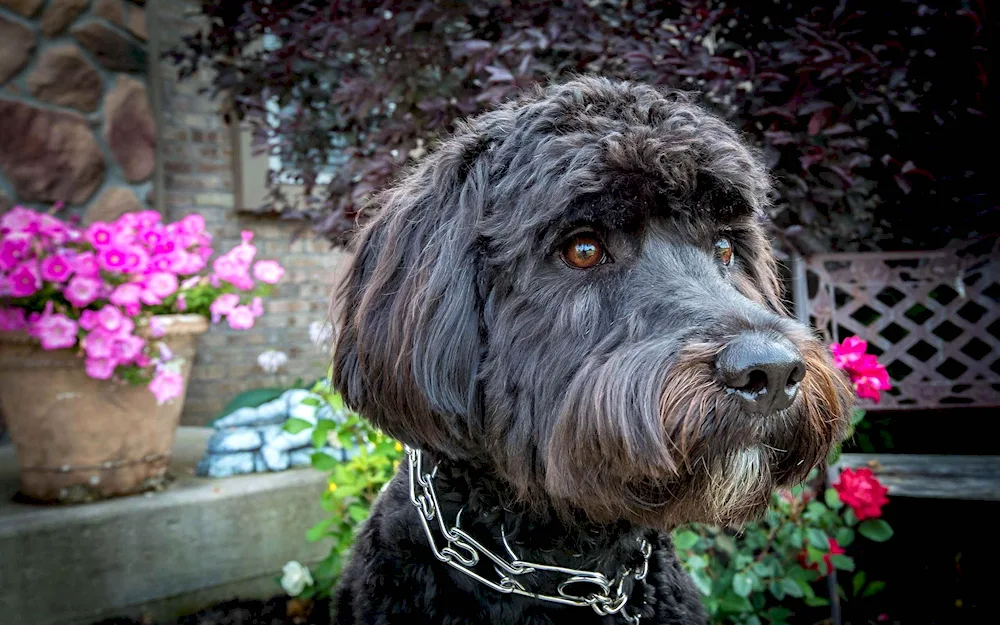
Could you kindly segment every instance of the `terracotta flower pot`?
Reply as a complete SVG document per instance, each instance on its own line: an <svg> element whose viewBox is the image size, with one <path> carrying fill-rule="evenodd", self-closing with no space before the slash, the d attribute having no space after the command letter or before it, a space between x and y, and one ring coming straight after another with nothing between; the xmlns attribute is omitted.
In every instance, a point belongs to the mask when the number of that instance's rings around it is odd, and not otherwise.
<svg viewBox="0 0 1000 625"><path fill-rule="evenodd" d="M44 351L36 340L18 332L0 334L0 408L16 448L20 470L21 494L33 500L72 503L137 493L156 487L163 483L183 405L184 395L160 406L145 385L133 385L90 378L84 370L84 361L71 350ZM195 338L208 329L207 320L197 315L169 315L160 317L167 334L157 340L166 343L176 356L184 359L182 368L185 393L195 351Z"/></svg>

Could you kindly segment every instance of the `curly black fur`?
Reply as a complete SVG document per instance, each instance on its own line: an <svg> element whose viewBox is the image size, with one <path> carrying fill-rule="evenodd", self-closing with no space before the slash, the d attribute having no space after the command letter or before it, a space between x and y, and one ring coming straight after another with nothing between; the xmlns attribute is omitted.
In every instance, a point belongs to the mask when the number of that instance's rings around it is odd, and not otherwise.
<svg viewBox="0 0 1000 625"><path fill-rule="evenodd" d="M358 235L355 259L338 297L340 331L335 354L335 383L348 405L403 442L423 450L439 466L437 489L449 522L463 506L463 527L498 549L499 527L505 527L523 559L603 572L610 577L637 558L636 537L645 534L655 546L648 578L630 590L630 611L640 613L644 623L698 623L704 620L701 605L664 532L686 521L739 524L763 511L775 486L796 482L823 460L843 431L850 392L818 341L783 310L774 259L758 218L768 201L769 181L759 159L727 125L683 96L627 82L580 78L533 92L465 123L381 200L381 213ZM587 608L567 607L498 593L434 560L409 497L406 469L393 478L359 537L336 598L341 623L625 623L620 616L600 617ZM792 407L767 417L748 413L717 379L714 358L739 333L752 330L789 342L809 367ZM560 258L566 239L583 226L601 239L611 261L586 270L571 268ZM733 242L737 260L727 268L715 258L714 244L722 235Z"/></svg>

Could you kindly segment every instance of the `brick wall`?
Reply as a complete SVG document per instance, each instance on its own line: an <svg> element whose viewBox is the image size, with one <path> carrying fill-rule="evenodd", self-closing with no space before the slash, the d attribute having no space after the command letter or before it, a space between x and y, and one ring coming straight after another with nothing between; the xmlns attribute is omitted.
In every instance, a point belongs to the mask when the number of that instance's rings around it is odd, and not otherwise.
<svg viewBox="0 0 1000 625"><path fill-rule="evenodd" d="M286 276L265 304L266 313L250 331L232 331L223 323L201 338L182 420L186 424L203 424L211 419L238 392L256 387L291 384L298 378L313 380L325 373L329 357L310 343L308 327L312 321L325 321L329 295L344 253L331 250L326 242L308 237L291 242L295 224L239 212L234 207L235 199L232 140L220 112L221 103L198 93L210 80L206 74L180 82L170 61L160 61L160 123L164 210L172 221L194 212L202 215L215 238L217 251L226 251L239 242L242 229L255 232L259 258L277 258L286 268ZM178 44L198 23L197 1L157 1L156 22L149 30L162 52ZM257 355L268 348L287 352L290 361L279 374L265 374L256 363Z"/></svg>

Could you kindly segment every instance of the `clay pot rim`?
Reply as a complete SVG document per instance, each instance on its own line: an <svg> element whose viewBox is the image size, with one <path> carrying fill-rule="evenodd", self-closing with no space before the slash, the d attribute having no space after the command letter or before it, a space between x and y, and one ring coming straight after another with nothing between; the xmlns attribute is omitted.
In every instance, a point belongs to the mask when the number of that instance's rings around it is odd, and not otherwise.
<svg viewBox="0 0 1000 625"><path fill-rule="evenodd" d="M167 314L153 316L161 321L165 332L161 339L171 336L194 335L205 333L209 328L209 322L207 318L198 314ZM30 336L23 330L9 332L0 331L0 344L38 344L39 340ZM144 338L149 338L149 332L148 327L136 328L135 334Z"/></svg>

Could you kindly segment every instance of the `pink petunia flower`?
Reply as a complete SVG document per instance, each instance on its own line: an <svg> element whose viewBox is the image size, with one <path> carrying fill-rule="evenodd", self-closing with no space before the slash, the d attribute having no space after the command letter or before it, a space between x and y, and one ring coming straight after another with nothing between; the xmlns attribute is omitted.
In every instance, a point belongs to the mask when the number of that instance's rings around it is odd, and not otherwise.
<svg viewBox="0 0 1000 625"><path fill-rule="evenodd" d="M98 255L98 262L102 270L118 273L125 272L129 262L129 256L127 251L117 246L101 248Z"/></svg>
<svg viewBox="0 0 1000 625"><path fill-rule="evenodd" d="M27 324L25 310L18 308L0 308L0 331L15 331L23 329Z"/></svg>
<svg viewBox="0 0 1000 625"><path fill-rule="evenodd" d="M253 281L249 275L249 265L241 262L231 252L218 258L213 263L213 269L217 277L222 280L234 285L241 290L248 290L253 288Z"/></svg>
<svg viewBox="0 0 1000 625"><path fill-rule="evenodd" d="M72 272L71 263L65 255L56 253L43 259L41 263L41 279L51 282L61 283L66 281L70 276Z"/></svg>
<svg viewBox="0 0 1000 625"><path fill-rule="evenodd" d="M181 396L183 392L183 378L181 374L167 369L158 371L149 385L149 389L155 396L158 404L162 404Z"/></svg>
<svg viewBox="0 0 1000 625"><path fill-rule="evenodd" d="M145 272L148 267L150 258L148 253L140 247L136 246L131 246L125 249L126 254L124 272L136 274Z"/></svg>
<svg viewBox="0 0 1000 625"><path fill-rule="evenodd" d="M264 260L258 262L254 265L253 274L255 278L268 284L275 284L281 280L285 272L284 268L276 261L272 260Z"/></svg>
<svg viewBox="0 0 1000 625"><path fill-rule="evenodd" d="M254 297L251 301L250 307L252 314L256 317L261 317L264 313L263 300L259 297Z"/></svg>
<svg viewBox="0 0 1000 625"><path fill-rule="evenodd" d="M112 225L102 222L93 222L84 233L84 239L96 248L100 249L110 246L114 244L118 233Z"/></svg>
<svg viewBox="0 0 1000 625"><path fill-rule="evenodd" d="M205 228L205 221L202 215L198 214L190 214L181 219L178 223L183 232L190 234L201 234Z"/></svg>
<svg viewBox="0 0 1000 625"><path fill-rule="evenodd" d="M178 311L182 312L187 309L187 304L185 296L183 294L179 294L176 300L176 307Z"/></svg>
<svg viewBox="0 0 1000 625"><path fill-rule="evenodd" d="M61 349L71 347L76 344L78 327L76 323L64 315L52 312L52 302L50 301L41 315L30 323L29 333L40 340L42 348L46 350Z"/></svg>
<svg viewBox="0 0 1000 625"><path fill-rule="evenodd" d="M142 349L145 345L145 340L141 337L130 334L116 336L112 343L111 349L112 357L120 363L131 363L141 353Z"/></svg>
<svg viewBox="0 0 1000 625"><path fill-rule="evenodd" d="M85 362L85 369L88 376L95 379L105 380L110 379L113 375L117 364L113 359L105 357L103 358L96 358L88 357Z"/></svg>
<svg viewBox="0 0 1000 625"><path fill-rule="evenodd" d="M226 293L217 297L210 306L210 311L213 323L218 323L222 317L228 315L235 307L239 305L239 296L231 293Z"/></svg>
<svg viewBox="0 0 1000 625"><path fill-rule="evenodd" d="M100 326L97 326L94 330L83 339L83 350L92 358L110 358L112 349L115 343L115 333L109 332Z"/></svg>
<svg viewBox="0 0 1000 625"><path fill-rule="evenodd" d="M72 277L62 293L72 305L78 308L82 308L95 301L100 294L102 286L101 281L95 278L78 275Z"/></svg>
<svg viewBox="0 0 1000 625"><path fill-rule="evenodd" d="M39 290L42 284L37 261L27 261L16 266L11 272L8 277L8 288L11 296L16 298L30 296Z"/></svg>
<svg viewBox="0 0 1000 625"><path fill-rule="evenodd" d="M72 269L75 274L90 277L98 277L100 274L100 269L94 252L84 252L76 255L72 260Z"/></svg>
<svg viewBox="0 0 1000 625"><path fill-rule="evenodd" d="M252 310L248 306L243 305L235 307L228 315L227 318L230 328L237 330L245 330L253 327L255 320Z"/></svg>
<svg viewBox="0 0 1000 625"><path fill-rule="evenodd" d="M39 223L40 215L34 211L20 206L16 206L0 217L0 233L7 234L16 234L23 233L31 235L37 232Z"/></svg>
<svg viewBox="0 0 1000 625"><path fill-rule="evenodd" d="M97 312L92 310L84 310L81 314L78 322L81 328L89 332L98 327L99 323L99 317Z"/></svg>
<svg viewBox="0 0 1000 625"><path fill-rule="evenodd" d="M53 244L60 245L66 242L69 238L69 230L65 223L57 218L44 213L39 215L38 222L38 234Z"/></svg>
<svg viewBox="0 0 1000 625"><path fill-rule="evenodd" d="M109 300L113 305L123 307L130 316L136 313L129 312L132 308L137 311L140 307L142 291L142 286L135 283L124 283L115 288L110 295Z"/></svg>
<svg viewBox="0 0 1000 625"><path fill-rule="evenodd" d="M0 241L0 271L8 271L27 258L30 253L30 236L22 233L19 233L6 236Z"/></svg>
<svg viewBox="0 0 1000 625"><path fill-rule="evenodd" d="M146 289L161 298L168 297L178 290L178 282L177 278L174 274L161 272L149 275L146 279Z"/></svg>
<svg viewBox="0 0 1000 625"><path fill-rule="evenodd" d="M118 331L122 328L125 318L119 309L112 305L105 305L98 313L98 321L100 326L109 332L113 333Z"/></svg>

